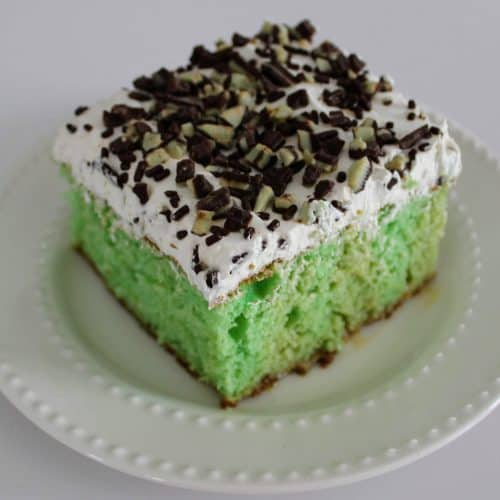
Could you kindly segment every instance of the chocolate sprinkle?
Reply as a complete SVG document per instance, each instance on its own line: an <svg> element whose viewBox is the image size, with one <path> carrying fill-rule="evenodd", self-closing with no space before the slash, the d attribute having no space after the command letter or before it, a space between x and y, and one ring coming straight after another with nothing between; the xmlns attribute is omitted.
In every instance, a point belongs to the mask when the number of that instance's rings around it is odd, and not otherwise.
<svg viewBox="0 0 500 500"><path fill-rule="evenodd" d="M280 238L278 241L278 248L283 249L287 246L287 240L284 238Z"/></svg>
<svg viewBox="0 0 500 500"><path fill-rule="evenodd" d="M66 125L66 129L72 134L73 134L77 131L77 127L74 125L70 123L67 123Z"/></svg>
<svg viewBox="0 0 500 500"><path fill-rule="evenodd" d="M223 238L219 235L215 234L212 234L206 238L205 241L206 245L209 246L210 246L216 243L222 239Z"/></svg>
<svg viewBox="0 0 500 500"><path fill-rule="evenodd" d="M88 110L89 109L88 106L80 106L76 108L74 112L75 115L78 116L82 114Z"/></svg>
<svg viewBox="0 0 500 500"><path fill-rule="evenodd" d="M248 254L248 252L243 252L242 254L236 255L231 258L231 262L235 264L241 262Z"/></svg>
<svg viewBox="0 0 500 500"><path fill-rule="evenodd" d="M420 140L424 139L429 137L430 132L428 126L424 125L408 134L399 140L399 144L402 149L409 149L416 145Z"/></svg>
<svg viewBox="0 0 500 500"><path fill-rule="evenodd" d="M179 206L180 198L179 193L178 195L177 191L168 190L164 192L164 193L167 198L169 198L170 203L173 208L177 208Z"/></svg>
<svg viewBox="0 0 500 500"><path fill-rule="evenodd" d="M83 127L85 131L89 132L92 131L93 127L91 124L86 123Z"/></svg>
<svg viewBox="0 0 500 500"><path fill-rule="evenodd" d="M278 219L273 219L267 226L267 227L270 231L274 231L275 230L279 227L280 223Z"/></svg>
<svg viewBox="0 0 500 500"><path fill-rule="evenodd" d="M136 195L139 199L141 204L143 205L147 202L149 198L148 187L146 183L138 182L140 183L137 183L133 186L132 190Z"/></svg>
<svg viewBox="0 0 500 500"><path fill-rule="evenodd" d="M165 210L160 211L160 214L164 215L168 222L170 223L171 221L171 210L167 209L163 209Z"/></svg>
<svg viewBox="0 0 500 500"><path fill-rule="evenodd" d="M397 178L393 177L389 180L389 181L387 185L387 189L390 190L398 183Z"/></svg>
<svg viewBox="0 0 500 500"><path fill-rule="evenodd" d="M347 176L346 172L342 171L339 171L336 177L337 182L342 183L346 181L347 177Z"/></svg>
<svg viewBox="0 0 500 500"><path fill-rule="evenodd" d="M112 134L113 136L113 130L111 129L106 129L101 133L101 137L104 138L109 138Z"/></svg>
<svg viewBox="0 0 500 500"><path fill-rule="evenodd" d="M209 270L206 274L206 283L209 288L212 288L218 284L219 274L220 273L216 270Z"/></svg>
<svg viewBox="0 0 500 500"><path fill-rule="evenodd" d="M245 229L243 234L245 239L248 240L252 239L255 234L255 229L252 227L250 226L246 228Z"/></svg>
<svg viewBox="0 0 500 500"><path fill-rule="evenodd" d="M184 216L188 214L190 210L188 205L184 205L174 212L173 216L173 220L176 221L181 220Z"/></svg>
<svg viewBox="0 0 500 500"><path fill-rule="evenodd" d="M189 233L185 230L181 230L176 233L176 235L177 239L181 240L185 238L188 234Z"/></svg>
<svg viewBox="0 0 500 500"><path fill-rule="evenodd" d="M139 183L142 179L144 175L147 165L144 161L140 161L142 162L139 162L136 168L136 170L134 174L134 181Z"/></svg>

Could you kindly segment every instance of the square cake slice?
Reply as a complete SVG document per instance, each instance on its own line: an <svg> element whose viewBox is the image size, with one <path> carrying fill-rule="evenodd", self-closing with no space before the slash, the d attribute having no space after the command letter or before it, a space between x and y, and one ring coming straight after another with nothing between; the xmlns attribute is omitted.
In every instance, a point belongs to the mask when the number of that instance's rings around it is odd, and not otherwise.
<svg viewBox="0 0 500 500"><path fill-rule="evenodd" d="M293 27L266 23L258 34L250 38L234 33L231 43L218 43L214 51L195 46L187 65L172 71L163 68L133 81L133 86L92 107L79 107L57 137L53 153L71 185L72 244L96 267L109 289L188 369L217 390L224 405L234 405L242 398L256 394L293 369L303 373L314 360L325 365L342 346L346 336L366 323L387 315L393 308L422 287L435 274L440 240L445 229L448 191L461 170L460 153L444 122L433 124L416 103L395 92L390 78L373 76L356 54L346 54L331 42L312 44L314 27L306 20Z"/></svg>

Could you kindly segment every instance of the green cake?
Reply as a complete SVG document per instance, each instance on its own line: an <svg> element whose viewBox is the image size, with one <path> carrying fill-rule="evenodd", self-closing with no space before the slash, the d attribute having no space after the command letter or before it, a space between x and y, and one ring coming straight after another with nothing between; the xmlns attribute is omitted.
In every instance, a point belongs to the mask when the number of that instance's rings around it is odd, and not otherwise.
<svg viewBox="0 0 500 500"><path fill-rule="evenodd" d="M214 52L199 46L194 49L188 66L172 71L164 69L136 79L132 90L123 90L97 106L76 108L74 119L61 130L53 152L70 184L72 243L90 262L116 297L191 373L217 390L224 406L234 405L242 398L256 394L290 371L305 373L313 361L325 366L341 348L347 336L369 322L387 316L397 305L420 289L435 274L440 240L445 230L448 190L460 171L460 154L444 123L433 125L415 103L395 92L390 78L373 76L356 54L346 55L330 42L312 46L313 26L306 20L294 27L267 24L251 39L235 33L231 44L220 42Z"/></svg>

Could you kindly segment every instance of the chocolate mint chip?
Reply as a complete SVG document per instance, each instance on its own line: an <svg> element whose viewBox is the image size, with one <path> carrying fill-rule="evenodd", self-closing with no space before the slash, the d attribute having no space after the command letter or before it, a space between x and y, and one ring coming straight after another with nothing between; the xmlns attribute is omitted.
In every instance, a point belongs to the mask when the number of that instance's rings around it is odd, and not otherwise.
<svg viewBox="0 0 500 500"><path fill-rule="evenodd" d="M333 189L334 183L333 181L329 180L321 180L316 184L314 192L314 197L317 199L321 199L328 195L331 191Z"/></svg>
<svg viewBox="0 0 500 500"><path fill-rule="evenodd" d="M365 66L365 64L357 55L353 53L348 56L348 62L351 69L357 73Z"/></svg>
<svg viewBox="0 0 500 500"><path fill-rule="evenodd" d="M197 202L197 208L201 210L213 211L216 212L229 205L231 201L230 192L228 188L223 187L213 191L203 198Z"/></svg>
<svg viewBox="0 0 500 500"><path fill-rule="evenodd" d="M341 128L345 130L349 129L352 125L352 121L348 116L344 115L342 111L332 111L329 115L329 122L332 126Z"/></svg>
<svg viewBox="0 0 500 500"><path fill-rule="evenodd" d="M324 101L328 106L335 107L340 107L344 100L345 96L345 91L342 89L338 89L334 91L329 91L328 89L324 89L322 96Z"/></svg>
<svg viewBox="0 0 500 500"><path fill-rule="evenodd" d="M315 184L321 173L321 170L317 167L313 165L308 165L305 170L304 173L302 182L304 186L312 186Z"/></svg>
<svg viewBox="0 0 500 500"><path fill-rule="evenodd" d="M307 106L309 103L308 95L305 89L301 89L291 94L287 98L287 103L292 109L296 109Z"/></svg>
<svg viewBox="0 0 500 500"><path fill-rule="evenodd" d="M194 177L195 165L193 161L189 159L185 159L177 162L176 178L176 182L179 183L185 182L190 179Z"/></svg>
<svg viewBox="0 0 500 500"><path fill-rule="evenodd" d="M233 45L238 47L246 45L250 40L246 37L237 33L234 33L232 37L232 41Z"/></svg>
<svg viewBox="0 0 500 500"><path fill-rule="evenodd" d="M191 158L195 161L204 165L208 165L212 158L212 153L215 146L213 142L209 139L203 136L195 136L195 138L191 139L188 144L188 148Z"/></svg>
<svg viewBox="0 0 500 500"><path fill-rule="evenodd" d="M315 32L315 28L309 20L304 20L295 26L295 31L303 38L310 40L313 36Z"/></svg>
<svg viewBox="0 0 500 500"><path fill-rule="evenodd" d="M282 218L285 220L291 220L294 216L298 209L297 205L293 204L291 206L281 212Z"/></svg>
<svg viewBox="0 0 500 500"><path fill-rule="evenodd" d="M212 184L208 181L204 175L198 174L193 179L193 187L197 198L202 198L212 192L213 188Z"/></svg>
<svg viewBox="0 0 500 500"><path fill-rule="evenodd" d="M275 151L285 144L285 138L278 130L267 130L261 135L260 142L264 144L274 151Z"/></svg>
<svg viewBox="0 0 500 500"><path fill-rule="evenodd" d="M228 210L226 215L226 219L224 225L224 229L234 232L244 228L248 225L251 219L251 214L249 211L241 209L237 207L233 207Z"/></svg>

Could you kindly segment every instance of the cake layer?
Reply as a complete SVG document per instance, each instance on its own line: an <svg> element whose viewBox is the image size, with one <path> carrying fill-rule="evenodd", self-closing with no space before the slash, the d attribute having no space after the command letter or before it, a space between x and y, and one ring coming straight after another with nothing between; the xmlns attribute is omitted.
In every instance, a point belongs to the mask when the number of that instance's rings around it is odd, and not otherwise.
<svg viewBox="0 0 500 500"><path fill-rule="evenodd" d="M162 254L174 258L191 284L198 289L210 308L219 305L238 292L240 283L254 278L275 261L292 261L297 255L340 238L347 227L375 235L378 231L379 211L390 204L396 213L412 200L430 195L436 186L453 183L460 170L460 154L444 123L432 123L416 102L396 92L390 79L373 75L356 54L345 54L329 41L312 46L313 27L306 21L294 27L266 24L256 36L249 38L234 34L231 44L219 44L213 52L199 46L194 49L188 66L170 72L164 69L135 80L133 89L125 89L92 108L79 107L69 123L60 131L53 151L58 162L69 164L74 181L113 209L117 223L136 239L149 239Z"/></svg>
<svg viewBox="0 0 500 500"><path fill-rule="evenodd" d="M79 186L75 184L71 193L73 242L93 263L115 296L182 361L204 381L215 387L225 403L233 403L252 393L268 381L280 376L310 360L317 352L332 353L341 349L344 336L372 319L380 317L405 296L418 288L435 270L439 244L446 221L447 187L436 188L431 194L414 199L393 215L394 207L387 206L379 215L378 229L375 233L360 232L354 228L346 228L336 240L303 252L291 261L275 262L251 281L241 285L239 293L222 305L209 309L201 292L190 284L184 272L172 258L164 255L148 242L136 239L121 228L112 209Z"/></svg>

